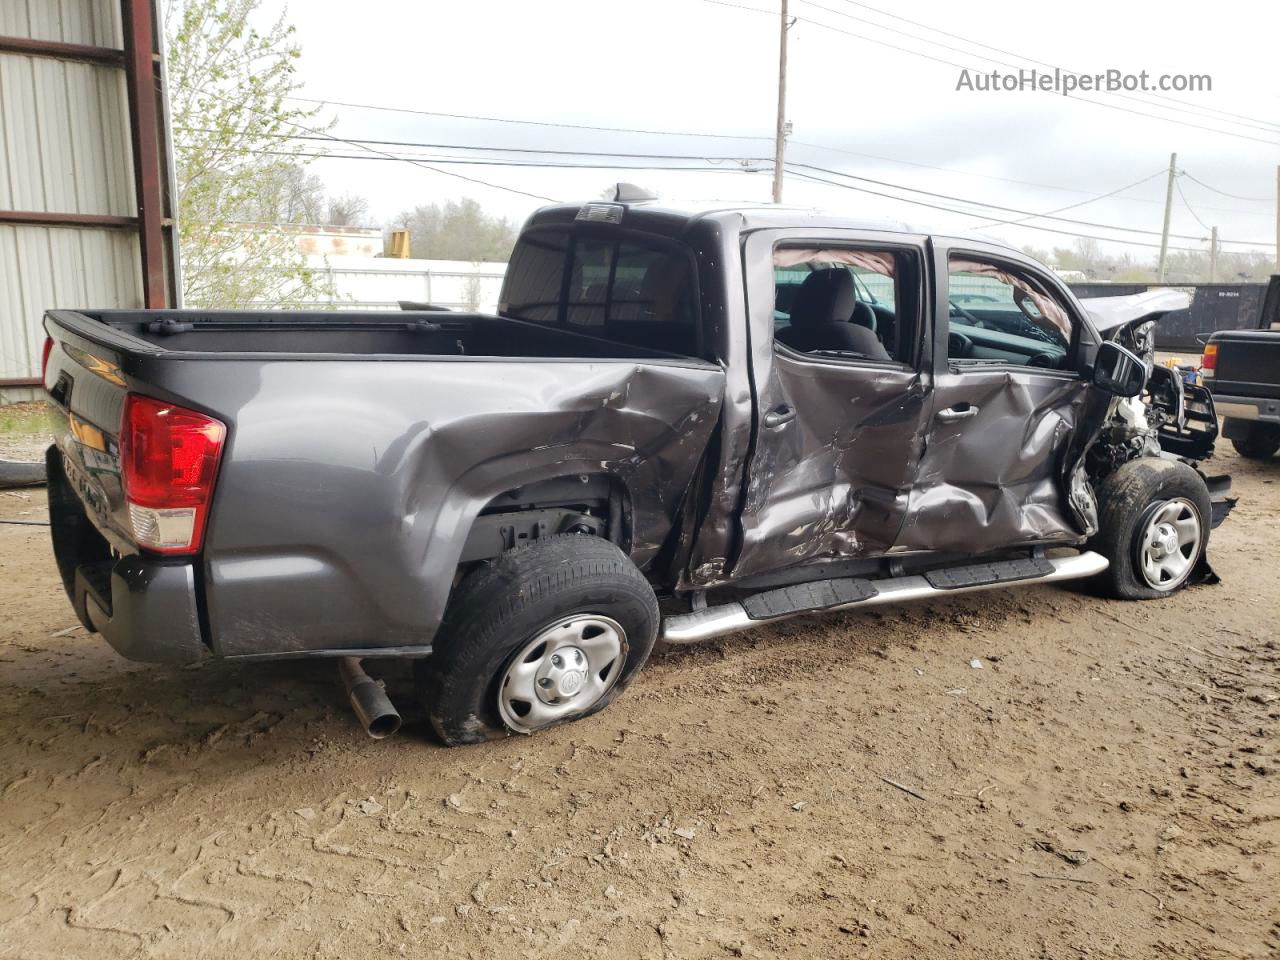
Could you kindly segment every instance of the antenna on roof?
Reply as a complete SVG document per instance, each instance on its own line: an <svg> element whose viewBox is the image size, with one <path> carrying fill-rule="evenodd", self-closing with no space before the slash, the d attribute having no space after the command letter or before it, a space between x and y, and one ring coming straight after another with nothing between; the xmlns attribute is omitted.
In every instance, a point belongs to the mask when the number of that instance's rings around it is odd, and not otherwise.
<svg viewBox="0 0 1280 960"><path fill-rule="evenodd" d="M629 182L618 182L613 189L613 194L610 198L613 202L624 203L641 203L654 201L658 199L657 195L643 188Z"/></svg>

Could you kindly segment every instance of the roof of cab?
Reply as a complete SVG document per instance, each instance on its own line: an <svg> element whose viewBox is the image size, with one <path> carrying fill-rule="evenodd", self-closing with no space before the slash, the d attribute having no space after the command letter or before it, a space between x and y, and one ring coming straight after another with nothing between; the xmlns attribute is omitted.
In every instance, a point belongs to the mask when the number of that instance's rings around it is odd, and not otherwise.
<svg viewBox="0 0 1280 960"><path fill-rule="evenodd" d="M996 238L952 230L936 230L899 221L862 219L811 207L764 204L686 204L670 205L651 200L635 201L594 200L574 203L559 203L540 208L530 219L530 224L574 220L585 207L622 208L624 215L639 214L642 219L692 222L702 219L722 219L735 216L741 217L743 229L803 227L807 226L953 238L1017 252L1015 248Z"/></svg>

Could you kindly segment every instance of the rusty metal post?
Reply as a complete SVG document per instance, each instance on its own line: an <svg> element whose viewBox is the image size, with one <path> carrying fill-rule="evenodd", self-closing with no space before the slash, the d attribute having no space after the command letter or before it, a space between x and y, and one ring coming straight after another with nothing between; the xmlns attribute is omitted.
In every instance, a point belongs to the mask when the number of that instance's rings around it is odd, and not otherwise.
<svg viewBox="0 0 1280 960"><path fill-rule="evenodd" d="M157 96L157 71L152 0L122 0L126 82L130 107L130 129L135 177L143 287L143 305L147 308L164 308L169 302L165 284L166 270L163 230L163 208L164 184L161 173Z"/></svg>
<svg viewBox="0 0 1280 960"><path fill-rule="evenodd" d="M112 66L122 66L124 62L124 54L122 50L89 45L42 40L23 37L0 36L0 52L45 57L61 60L102 64Z"/></svg>

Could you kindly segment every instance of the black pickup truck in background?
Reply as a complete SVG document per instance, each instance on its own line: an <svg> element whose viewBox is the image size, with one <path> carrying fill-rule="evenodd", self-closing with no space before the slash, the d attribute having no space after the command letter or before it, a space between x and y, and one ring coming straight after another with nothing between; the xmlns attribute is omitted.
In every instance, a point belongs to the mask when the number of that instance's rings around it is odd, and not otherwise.
<svg viewBox="0 0 1280 960"><path fill-rule="evenodd" d="M1213 394L1216 410L1224 419L1223 434L1241 455L1252 459L1269 460L1280 448L1280 275L1271 277L1256 329L1214 332L1205 347L1202 372L1205 383Z"/></svg>

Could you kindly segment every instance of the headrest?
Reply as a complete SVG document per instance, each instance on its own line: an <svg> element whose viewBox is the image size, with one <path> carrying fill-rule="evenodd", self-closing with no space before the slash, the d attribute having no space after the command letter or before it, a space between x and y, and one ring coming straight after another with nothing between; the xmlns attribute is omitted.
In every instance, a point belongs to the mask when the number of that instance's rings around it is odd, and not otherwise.
<svg viewBox="0 0 1280 960"><path fill-rule="evenodd" d="M818 326L836 322L847 322L856 301L852 276L843 267L815 270L805 280L796 294L790 316L791 325L798 328Z"/></svg>

